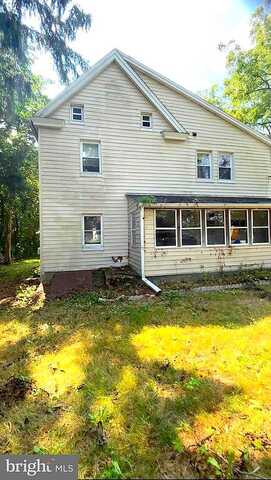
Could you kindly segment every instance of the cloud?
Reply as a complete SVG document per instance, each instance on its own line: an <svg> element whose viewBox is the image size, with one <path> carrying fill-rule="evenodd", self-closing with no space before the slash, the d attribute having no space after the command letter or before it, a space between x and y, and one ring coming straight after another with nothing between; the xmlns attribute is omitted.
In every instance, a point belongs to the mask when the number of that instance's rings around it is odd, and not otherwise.
<svg viewBox="0 0 271 480"><path fill-rule="evenodd" d="M88 12L92 13L92 27L88 33L79 33L78 38L73 45L92 64L113 48L117 47L127 53L193 91L201 90L209 87L212 82L221 82L225 74L225 54L218 51L218 43L235 39L244 47L249 46L249 7L245 0L139 0L81 0L77 2ZM54 83L47 88L47 92L51 97L61 89L57 81L57 76L47 55L43 55L35 63L35 70L47 78L53 79Z"/></svg>

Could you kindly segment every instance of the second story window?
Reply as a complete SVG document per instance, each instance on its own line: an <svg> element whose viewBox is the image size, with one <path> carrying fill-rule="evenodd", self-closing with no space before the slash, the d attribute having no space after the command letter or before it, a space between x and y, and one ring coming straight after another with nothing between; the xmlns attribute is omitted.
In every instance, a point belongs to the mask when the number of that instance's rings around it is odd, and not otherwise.
<svg viewBox="0 0 271 480"><path fill-rule="evenodd" d="M233 156L231 153L223 152L219 154L219 180L222 181L231 181L233 178Z"/></svg>
<svg viewBox="0 0 271 480"><path fill-rule="evenodd" d="M81 169L82 173L91 174L101 174L101 160L100 147L100 143L96 142L81 142Z"/></svg>
<svg viewBox="0 0 271 480"><path fill-rule="evenodd" d="M84 120L84 109L83 105L71 105L71 120L74 122L83 122Z"/></svg>
<svg viewBox="0 0 271 480"><path fill-rule="evenodd" d="M211 180L212 173L211 162L211 152L197 152L197 178L200 180L207 180L205 181Z"/></svg>
<svg viewBox="0 0 271 480"><path fill-rule="evenodd" d="M141 116L141 124L142 128L147 129L151 129L152 127L152 115L148 113L142 113Z"/></svg>

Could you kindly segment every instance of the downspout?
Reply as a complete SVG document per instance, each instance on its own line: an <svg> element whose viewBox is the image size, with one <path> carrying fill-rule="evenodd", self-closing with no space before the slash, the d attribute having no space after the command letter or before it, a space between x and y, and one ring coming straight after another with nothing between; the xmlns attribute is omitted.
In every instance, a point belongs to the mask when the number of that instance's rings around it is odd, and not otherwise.
<svg viewBox="0 0 271 480"><path fill-rule="evenodd" d="M145 276L145 260L144 241L144 237L145 239L144 232L144 206L140 206L140 223L141 243L141 269L142 281L149 287L157 294L161 292L161 289L156 285L148 279Z"/></svg>

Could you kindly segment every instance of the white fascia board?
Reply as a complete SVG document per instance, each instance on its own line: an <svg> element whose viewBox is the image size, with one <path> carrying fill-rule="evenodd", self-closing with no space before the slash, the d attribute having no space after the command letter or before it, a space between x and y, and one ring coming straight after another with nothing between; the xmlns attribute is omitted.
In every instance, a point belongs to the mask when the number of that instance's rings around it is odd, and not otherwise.
<svg viewBox="0 0 271 480"><path fill-rule="evenodd" d="M36 117L46 117L50 115L56 111L63 103L67 101L71 98L83 88L91 81L103 71L110 63L114 61L115 55L116 50L112 50L95 64L91 69L87 71L83 74L77 79L69 85L52 100L47 104L47 106L36 114Z"/></svg>
<svg viewBox="0 0 271 480"><path fill-rule="evenodd" d="M122 55L117 50L115 53L115 59L122 69L143 94L156 108L175 130L179 133L184 133L188 134L188 132L176 119L163 104L159 99L154 93L133 69L124 59Z"/></svg>
<svg viewBox="0 0 271 480"><path fill-rule="evenodd" d="M122 57L131 65L144 73L148 76L177 92L188 98L195 103L199 104L204 108L210 111L235 126L256 138L271 147L271 139L239 121L219 108L211 104L199 96L186 89L180 85L148 67L139 62L133 58L121 52Z"/></svg>
<svg viewBox="0 0 271 480"><path fill-rule="evenodd" d="M31 119L35 127L43 127L50 128L59 129L63 128L65 124L64 120L58 119L48 118L38 117L35 117Z"/></svg>
<svg viewBox="0 0 271 480"><path fill-rule="evenodd" d="M160 132L165 140L183 141L187 140L189 138L189 134L187 133L177 132L165 131Z"/></svg>

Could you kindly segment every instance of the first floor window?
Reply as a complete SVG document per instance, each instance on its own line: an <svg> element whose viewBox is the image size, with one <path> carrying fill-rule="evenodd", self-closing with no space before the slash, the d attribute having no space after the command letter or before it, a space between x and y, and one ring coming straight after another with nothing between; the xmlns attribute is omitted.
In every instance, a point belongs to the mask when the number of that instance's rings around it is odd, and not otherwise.
<svg viewBox="0 0 271 480"><path fill-rule="evenodd" d="M197 178L199 179L206 180L210 180L211 178L211 153L209 152L197 152Z"/></svg>
<svg viewBox="0 0 271 480"><path fill-rule="evenodd" d="M71 120L77 122L83 122L84 120L84 107L81 105L72 105L71 108Z"/></svg>
<svg viewBox="0 0 271 480"><path fill-rule="evenodd" d="M181 212L181 245L185 246L200 245L202 244L201 227L201 211L194 209L182 209Z"/></svg>
<svg viewBox="0 0 271 480"><path fill-rule="evenodd" d="M101 167L100 144L97 142L82 142L81 145L81 168L83 173L90 173L97 174L101 173Z"/></svg>
<svg viewBox="0 0 271 480"><path fill-rule="evenodd" d="M136 244L136 212L132 212L130 218L130 235L131 233L130 242L131 246L135 246Z"/></svg>
<svg viewBox="0 0 271 480"><path fill-rule="evenodd" d="M100 215L89 215L83 217L83 236L84 245L86 246L93 247L97 247L102 246L102 216Z"/></svg>
<svg viewBox="0 0 271 480"><path fill-rule="evenodd" d="M222 181L231 181L233 177L232 173L233 167L233 155L230 153L224 152L223 154L223 152L219 154L219 180Z"/></svg>
<svg viewBox="0 0 271 480"><path fill-rule="evenodd" d="M156 226L156 247L170 247L177 246L177 236L176 217L177 213L176 210L166 209L161 210L156 210L156 220L155 218Z"/></svg>
<svg viewBox="0 0 271 480"><path fill-rule="evenodd" d="M206 210L206 241L207 245L225 245L226 241L225 234L225 210Z"/></svg>
<svg viewBox="0 0 271 480"><path fill-rule="evenodd" d="M258 244L269 243L270 241L270 228L269 211L267 210L253 210L252 213L252 240L254 244Z"/></svg>
<svg viewBox="0 0 271 480"><path fill-rule="evenodd" d="M235 245L248 244L248 210L230 210L230 244Z"/></svg>

